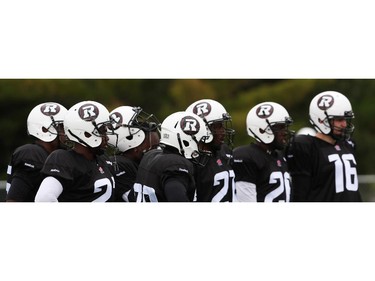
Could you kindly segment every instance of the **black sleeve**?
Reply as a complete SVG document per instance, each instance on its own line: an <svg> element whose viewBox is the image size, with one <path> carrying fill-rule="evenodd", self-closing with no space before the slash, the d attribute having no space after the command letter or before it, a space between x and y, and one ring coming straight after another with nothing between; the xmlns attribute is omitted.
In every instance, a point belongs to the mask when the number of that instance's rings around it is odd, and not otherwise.
<svg viewBox="0 0 375 281"><path fill-rule="evenodd" d="M37 191L42 180L42 178L39 173L22 173L18 172L14 177L11 183L11 186L5 199L11 201L24 202L33 202L35 195Z"/></svg>
<svg viewBox="0 0 375 281"><path fill-rule="evenodd" d="M115 201L118 202L127 202L123 199L123 195L129 191L130 191L135 182L136 179L137 169L134 165L135 164L127 163L124 162L119 165L119 169L120 170L115 173L113 173L114 175L116 189L115 187Z"/></svg>
<svg viewBox="0 0 375 281"><path fill-rule="evenodd" d="M187 194L187 189L183 183L175 177L172 177L165 181L164 188L165 195L168 202L189 202L189 200Z"/></svg>
<svg viewBox="0 0 375 281"><path fill-rule="evenodd" d="M310 192L312 176L311 171L311 160L313 156L311 152L312 143L310 139L304 136L299 136L293 143L289 148L287 152L287 159L290 172L292 178L293 188L291 201L298 202L302 202L307 200L308 193Z"/></svg>

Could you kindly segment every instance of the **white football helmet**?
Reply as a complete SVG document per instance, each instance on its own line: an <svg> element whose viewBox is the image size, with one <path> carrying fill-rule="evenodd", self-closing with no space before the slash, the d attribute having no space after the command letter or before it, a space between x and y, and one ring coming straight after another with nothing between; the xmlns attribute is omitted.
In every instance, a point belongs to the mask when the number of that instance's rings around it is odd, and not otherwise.
<svg viewBox="0 0 375 281"><path fill-rule="evenodd" d="M164 145L168 145L178 149L179 153L183 156L188 159L194 159L201 155L205 153L199 149L198 144L201 141L205 141L209 136L209 132L206 125L200 117L193 113L181 111L180 112L176 112L170 115L162 122L161 127L161 135L160 144Z"/></svg>
<svg viewBox="0 0 375 281"><path fill-rule="evenodd" d="M255 106L248 112L246 120L247 131L248 135L265 144L269 144L273 142L275 138L275 135L272 126L279 124L285 124L288 126L293 123L292 119L286 109L281 105L277 103L273 102L264 102Z"/></svg>
<svg viewBox="0 0 375 281"><path fill-rule="evenodd" d="M137 147L142 144L146 136L145 132L156 131L160 125L156 118L152 114L148 114L143 111L141 107L124 106L120 106L111 111L110 115L110 119L112 123L113 129L113 135L109 135L109 144L119 149L119 151L124 152L130 149Z"/></svg>
<svg viewBox="0 0 375 281"><path fill-rule="evenodd" d="M64 120L64 126L65 132L67 136L71 141L79 143L87 147L95 148L100 146L102 142L103 133L100 133L100 127L104 125L106 128L110 123L109 116L109 112L105 106L97 102L93 101L83 101L76 104L69 109ZM107 133L107 128L105 130Z"/></svg>
<svg viewBox="0 0 375 281"><path fill-rule="evenodd" d="M310 122L318 131L324 134L331 134L333 130L330 123L330 120L336 118L345 118L348 124L345 130L343 137L348 138L352 134L354 130L354 125L350 122L354 117L351 104L347 97L340 93L335 91L324 91L313 98L310 104L309 112Z"/></svg>
<svg viewBox="0 0 375 281"><path fill-rule="evenodd" d="M191 104L186 110L187 112L191 112L201 117L208 126L210 130L210 137L205 142L210 143L213 139L213 135L216 132L211 131L210 124L217 122L224 122L225 131L227 139L228 145L233 143L234 130L232 128L232 120L230 114L226 110L223 105L216 101L211 99L201 99Z"/></svg>
<svg viewBox="0 0 375 281"><path fill-rule="evenodd" d="M28 134L33 136L45 142L50 142L56 139L59 133L57 129L58 125L63 123L64 118L67 112L66 108L60 104L55 102L45 102L34 107L29 114L27 120L27 130Z"/></svg>

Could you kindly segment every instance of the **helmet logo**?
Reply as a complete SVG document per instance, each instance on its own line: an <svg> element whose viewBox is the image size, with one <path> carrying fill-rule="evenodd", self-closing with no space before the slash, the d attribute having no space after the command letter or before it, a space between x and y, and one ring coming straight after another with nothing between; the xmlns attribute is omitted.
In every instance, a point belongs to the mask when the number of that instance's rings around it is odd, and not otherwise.
<svg viewBox="0 0 375 281"><path fill-rule="evenodd" d="M203 116L207 116L211 111L211 106L210 104L206 102L201 102L203 103L198 103L198 104L194 106L193 112L199 116L201 117Z"/></svg>
<svg viewBox="0 0 375 281"><path fill-rule="evenodd" d="M256 115L260 118L264 119L270 117L273 113L274 109L272 105L268 104L264 104L260 106L259 106L256 111Z"/></svg>
<svg viewBox="0 0 375 281"><path fill-rule="evenodd" d="M43 104L40 109L43 114L49 116L53 116L59 113L60 109L60 106L56 104Z"/></svg>
<svg viewBox="0 0 375 281"><path fill-rule="evenodd" d="M111 121L112 119L114 123L113 125L114 129L116 129L120 127L123 121L123 119L122 115L118 112L114 112L110 117Z"/></svg>
<svg viewBox="0 0 375 281"><path fill-rule="evenodd" d="M320 97L317 103L318 108L322 110L326 110L330 108L334 103L334 98L330 95L322 95L324 96Z"/></svg>
<svg viewBox="0 0 375 281"><path fill-rule="evenodd" d="M199 124L198 120L193 117L189 116L182 118L180 124L182 131L188 135L194 135L199 132L200 128L200 124Z"/></svg>
<svg viewBox="0 0 375 281"><path fill-rule="evenodd" d="M84 104L86 105L82 105L79 109L79 114L80 118L86 121L91 121L95 120L98 116L99 112L98 108L95 105L91 104Z"/></svg>

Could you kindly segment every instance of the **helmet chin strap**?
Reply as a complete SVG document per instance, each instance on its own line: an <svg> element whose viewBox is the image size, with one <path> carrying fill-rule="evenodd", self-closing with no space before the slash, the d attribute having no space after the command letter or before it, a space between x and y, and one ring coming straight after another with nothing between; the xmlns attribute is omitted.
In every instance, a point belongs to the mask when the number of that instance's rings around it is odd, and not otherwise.
<svg viewBox="0 0 375 281"><path fill-rule="evenodd" d="M261 139L249 128L248 127L249 130L254 136L257 141L263 143Z"/></svg>
<svg viewBox="0 0 375 281"><path fill-rule="evenodd" d="M186 156L184 154L184 150L182 144L181 138L179 133L177 133L177 138L180 148L180 150L179 151L182 156Z"/></svg>
<svg viewBox="0 0 375 281"><path fill-rule="evenodd" d="M315 123L310 116L309 120L311 125L312 124L314 128L317 132L323 133L322 132L320 129Z"/></svg>
<svg viewBox="0 0 375 281"><path fill-rule="evenodd" d="M84 141L76 135L70 130L68 130L69 133L79 141L79 143L80 143L86 146L91 148L91 146L90 146Z"/></svg>
<svg viewBox="0 0 375 281"><path fill-rule="evenodd" d="M255 131L253 131L249 128L248 128L250 131L254 136L257 141L265 145L270 145L265 143L257 136L258 135L253 132ZM268 119L265 120L268 125L265 130L264 130L260 128L260 133L263 134L265 133L268 127L270 127L272 132L273 133L271 125Z"/></svg>

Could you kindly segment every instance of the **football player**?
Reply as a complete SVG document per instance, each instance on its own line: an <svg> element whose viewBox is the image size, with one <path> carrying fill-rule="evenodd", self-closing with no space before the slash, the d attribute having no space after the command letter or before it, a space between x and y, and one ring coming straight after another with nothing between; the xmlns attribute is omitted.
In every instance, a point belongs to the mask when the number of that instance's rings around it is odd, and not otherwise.
<svg viewBox="0 0 375 281"><path fill-rule="evenodd" d="M62 125L67 109L59 103L53 102L45 102L34 107L29 114L27 120L27 133L35 139L33 144L26 144L17 148L13 153L7 171L6 202L33 202L39 186L43 179L40 172L47 157L51 152L61 147L65 141L65 137Z"/></svg>
<svg viewBox="0 0 375 281"><path fill-rule="evenodd" d="M115 192L115 202L128 202L128 194L135 181L139 164L144 154L149 150L159 148L159 143L160 139L159 132L160 125L158 120L152 115L146 113L139 107L121 106L116 108L110 113L110 117L115 135L109 135L109 144L115 147L116 154L110 157L114 167L114 176L116 185Z"/></svg>
<svg viewBox="0 0 375 281"><path fill-rule="evenodd" d="M233 153L234 159L234 169L236 176L236 184L238 201L243 202L290 202L291 194L291 179L286 160L284 156L284 150L292 133L288 128L292 124L292 120L287 111L282 105L274 102L263 102L253 107L248 113L246 120L247 134L256 140L253 143L235 148Z"/></svg>
<svg viewBox="0 0 375 281"><path fill-rule="evenodd" d="M193 162L200 160L200 155L207 153L200 150L198 146L199 142L203 141L210 136L207 129L202 119L198 116L192 113L180 111L170 115L161 123L161 132L160 145L162 149L154 149L147 152L143 157L139 166L136 181L129 194L129 200L137 202L189 202L193 200L195 188L194 173Z"/></svg>
<svg viewBox="0 0 375 281"><path fill-rule="evenodd" d="M231 126L231 117L222 104L212 99L202 99L191 104L185 111L194 113L201 117L209 129L210 136L205 142L201 143L202 149L210 152L212 156L207 158L207 163L203 166L198 164L194 165L195 169L196 197L194 201L201 202L236 202L235 175L232 166L232 152L231 147L233 144L234 131Z"/></svg>
<svg viewBox="0 0 375 281"><path fill-rule="evenodd" d="M358 186L357 164L355 157L355 146L351 136L354 131L354 126L352 122L354 115L351 104L347 97L340 93L335 91L325 91L315 96L311 101L309 109L309 115L311 124L313 125L317 132L315 136L305 135L297 135L288 150L288 161L293 181L294 191L293 201L326 202L333 202L362 201Z"/></svg>
<svg viewBox="0 0 375 281"><path fill-rule="evenodd" d="M94 101L83 101L76 104L69 109L64 120L64 128L68 138L73 144L72 149L66 150L57 150L50 154L45 163L41 172L45 177L40 186L35 198L35 202L107 202L113 200L114 179L110 171L110 167L103 157L101 156L106 148L108 139L107 131L110 126L109 112L104 105Z"/></svg>

